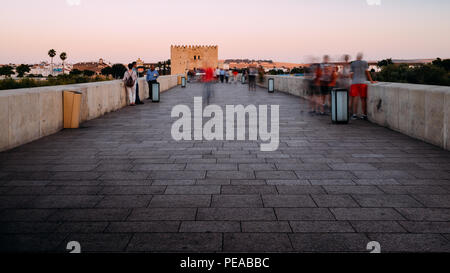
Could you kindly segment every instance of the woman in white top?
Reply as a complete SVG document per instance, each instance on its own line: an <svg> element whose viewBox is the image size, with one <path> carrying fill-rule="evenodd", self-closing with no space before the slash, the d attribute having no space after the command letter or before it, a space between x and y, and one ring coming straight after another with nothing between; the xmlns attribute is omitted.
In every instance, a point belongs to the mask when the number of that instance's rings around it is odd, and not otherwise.
<svg viewBox="0 0 450 273"><path fill-rule="evenodd" d="M136 87L137 75L135 71L133 70L133 66L134 65L130 64L128 65L128 69L125 73L123 79L128 96L130 106L135 106L136 96Z"/></svg>

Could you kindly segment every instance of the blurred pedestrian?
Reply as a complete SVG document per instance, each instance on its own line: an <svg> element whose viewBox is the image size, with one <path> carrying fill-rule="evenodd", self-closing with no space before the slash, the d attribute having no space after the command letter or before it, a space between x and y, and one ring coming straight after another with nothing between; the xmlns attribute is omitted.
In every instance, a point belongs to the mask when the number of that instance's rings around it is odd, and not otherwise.
<svg viewBox="0 0 450 273"><path fill-rule="evenodd" d="M235 84L237 83L238 79L238 74L239 74L236 68L233 70L233 80Z"/></svg>
<svg viewBox="0 0 450 273"><path fill-rule="evenodd" d="M209 105L211 97L213 96L213 86L212 84L214 80L214 77L215 73L212 67L208 67L208 64L206 68L205 67L205 72L203 76L202 81L204 84L203 98L203 102Z"/></svg>
<svg viewBox="0 0 450 273"><path fill-rule="evenodd" d="M320 91L321 95L320 108L320 115L328 115L325 111L326 107L330 105L327 105L331 93L330 84L332 84L333 77L333 73L335 73L335 69L329 62L329 57L328 55L324 55L323 60L323 62L320 66Z"/></svg>
<svg viewBox="0 0 450 273"><path fill-rule="evenodd" d="M249 88L250 91L256 91L256 79L258 72L256 68L252 65L251 65L248 70Z"/></svg>
<svg viewBox="0 0 450 273"><path fill-rule="evenodd" d="M358 52L357 60L351 63L352 83L350 93L351 99L350 103L352 110L352 119L354 120L358 118L357 114L358 110L358 97L360 97L363 115L359 118L367 121L367 94L368 88L367 81L368 79L371 83L375 83L372 78L370 73L368 69L368 63L363 60L363 54Z"/></svg>

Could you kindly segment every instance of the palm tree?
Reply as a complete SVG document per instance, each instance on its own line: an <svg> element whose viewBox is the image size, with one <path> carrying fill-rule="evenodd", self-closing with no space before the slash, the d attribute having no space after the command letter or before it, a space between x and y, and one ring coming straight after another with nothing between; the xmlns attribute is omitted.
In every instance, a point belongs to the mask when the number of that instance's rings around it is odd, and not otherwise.
<svg viewBox="0 0 450 273"><path fill-rule="evenodd" d="M56 51L54 49L50 49L48 52L49 57L50 55L51 61L51 74L53 74L53 59L56 55Z"/></svg>
<svg viewBox="0 0 450 273"><path fill-rule="evenodd" d="M60 59L62 60L63 68L62 70L63 72L64 75L64 62L67 58L67 54L64 52L63 51L60 55Z"/></svg>

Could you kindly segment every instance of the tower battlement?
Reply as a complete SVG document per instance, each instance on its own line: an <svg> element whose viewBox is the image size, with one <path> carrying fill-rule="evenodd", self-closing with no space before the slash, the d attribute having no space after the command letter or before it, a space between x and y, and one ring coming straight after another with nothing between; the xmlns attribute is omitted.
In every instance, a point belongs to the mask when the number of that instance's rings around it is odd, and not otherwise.
<svg viewBox="0 0 450 273"><path fill-rule="evenodd" d="M218 67L218 45L171 45L170 49L171 53L171 74L183 74L189 70L193 70L201 68L212 67Z"/></svg>

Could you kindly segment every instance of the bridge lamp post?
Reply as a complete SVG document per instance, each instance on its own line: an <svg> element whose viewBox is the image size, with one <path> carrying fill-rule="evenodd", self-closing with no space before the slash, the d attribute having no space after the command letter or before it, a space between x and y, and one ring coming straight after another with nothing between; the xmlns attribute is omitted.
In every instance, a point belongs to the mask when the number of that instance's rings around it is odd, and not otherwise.
<svg viewBox="0 0 450 273"><path fill-rule="evenodd" d="M154 83L152 83L152 92L151 96L152 102L159 102L160 100L160 83L158 82Z"/></svg>
<svg viewBox="0 0 450 273"><path fill-rule="evenodd" d="M182 77L181 80L181 87L184 88L186 87L186 77Z"/></svg>
<svg viewBox="0 0 450 273"><path fill-rule="evenodd" d="M336 88L331 91L331 115L332 123L337 124L345 124L349 122L349 111L348 107L349 103L349 98L348 89Z"/></svg>

